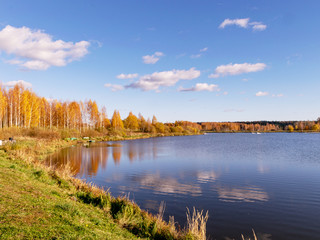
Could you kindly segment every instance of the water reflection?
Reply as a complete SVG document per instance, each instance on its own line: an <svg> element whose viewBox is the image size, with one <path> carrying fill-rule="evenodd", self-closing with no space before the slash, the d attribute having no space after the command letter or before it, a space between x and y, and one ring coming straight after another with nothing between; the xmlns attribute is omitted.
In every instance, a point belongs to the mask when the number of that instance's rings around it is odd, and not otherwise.
<svg viewBox="0 0 320 240"><path fill-rule="evenodd" d="M201 171L197 172L197 178L198 182L202 183L213 182L217 180L220 174L218 174L213 171Z"/></svg>
<svg viewBox="0 0 320 240"><path fill-rule="evenodd" d="M50 156L46 159L46 163L51 166L58 167L69 165L72 172L76 175L80 177L84 177L88 176L92 177L97 175L99 169L104 170L107 168L107 164L110 152L112 158L115 165L119 165L124 154L131 163L137 160L149 159L153 159L157 157L157 147L151 142L144 144L139 144L133 141L129 141L124 147L121 143L110 144L106 142L95 143L79 145L74 146L70 148L64 149L54 155Z"/></svg>
<svg viewBox="0 0 320 240"><path fill-rule="evenodd" d="M115 164L118 165L120 164L121 156L121 151L122 153L121 147L113 147L112 149L112 153L113 159Z"/></svg>
<svg viewBox="0 0 320 240"><path fill-rule="evenodd" d="M201 195L202 191L200 186L196 184L180 183L177 178L172 177L168 176L162 176L158 173L154 173L156 174L148 174L132 176L131 180L132 182L136 182L139 184L140 188L151 189L159 193L166 194L181 194L186 195L197 196Z"/></svg>
<svg viewBox="0 0 320 240"><path fill-rule="evenodd" d="M78 176L96 176L99 169L106 169L109 155L109 147L98 147L95 145L89 147L86 145L77 145L79 146L74 146L70 148L61 150L61 151L51 156L46 159L46 163L51 166L59 168L64 166L68 165L73 173Z"/></svg>
<svg viewBox="0 0 320 240"><path fill-rule="evenodd" d="M267 192L260 188L255 186L250 186L246 187L235 188L225 187L218 187L217 190L219 196L219 200L221 201L228 202L249 202L264 201L268 201L269 199Z"/></svg>
<svg viewBox="0 0 320 240"><path fill-rule="evenodd" d="M160 203L158 201L154 200L145 200L144 204L144 208L147 209L152 210L156 212L158 209L159 211L159 207Z"/></svg>
<svg viewBox="0 0 320 240"><path fill-rule="evenodd" d="M260 162L259 161L257 168L258 172L262 174L268 173L270 171L270 167L265 165L264 163Z"/></svg>
<svg viewBox="0 0 320 240"><path fill-rule="evenodd" d="M272 235L267 233L254 232L257 237L257 239L262 240L270 240L272 239ZM245 236L245 237L241 239L254 239L253 232L252 232L245 234L240 234ZM226 240L233 240L236 238L228 237L223 238Z"/></svg>
<svg viewBox="0 0 320 240"><path fill-rule="evenodd" d="M97 148L93 151L85 147L80 147L76 146L78 147L73 147L69 149L65 149L60 152L49 157L46 161L50 166L60 167L61 166L69 165L70 169L75 175L84 176L95 176L97 173L99 168L106 169L108 160L109 150L108 148Z"/></svg>

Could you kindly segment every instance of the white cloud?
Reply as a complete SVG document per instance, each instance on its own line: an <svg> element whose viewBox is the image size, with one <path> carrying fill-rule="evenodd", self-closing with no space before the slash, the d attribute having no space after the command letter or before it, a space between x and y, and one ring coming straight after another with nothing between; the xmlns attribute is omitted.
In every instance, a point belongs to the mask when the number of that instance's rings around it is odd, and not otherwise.
<svg viewBox="0 0 320 240"><path fill-rule="evenodd" d="M131 79L139 77L138 76L138 74L137 73L131 74L122 74L124 73L120 74L116 77L119 79Z"/></svg>
<svg viewBox="0 0 320 240"><path fill-rule="evenodd" d="M249 26L252 27L253 31L262 31L266 29L267 27L268 26L264 24L261 22L249 22L250 20L250 18L245 18L241 19L226 19L220 24L219 28L224 28L227 26L232 25L236 25L242 28L248 28Z"/></svg>
<svg viewBox="0 0 320 240"><path fill-rule="evenodd" d="M165 55L161 52L156 52L152 55L147 55L142 57L144 63L147 64L154 64L159 61L160 57L164 56Z"/></svg>
<svg viewBox="0 0 320 240"><path fill-rule="evenodd" d="M124 88L124 86L115 84L106 83L104 86L110 88L111 88L111 89L113 92L123 90Z"/></svg>
<svg viewBox="0 0 320 240"><path fill-rule="evenodd" d="M224 28L229 25L236 25L243 28L247 28L248 24L250 19L248 18L245 18L241 19L226 19L220 24L219 28Z"/></svg>
<svg viewBox="0 0 320 240"><path fill-rule="evenodd" d="M208 50L208 47L206 47L204 48L199 50L200 53L191 55L190 58L196 59L194 58L200 58L203 54L205 52Z"/></svg>
<svg viewBox="0 0 320 240"><path fill-rule="evenodd" d="M256 31L262 31L266 29L267 27L267 25L263 24L260 22L253 22L249 24L252 25L253 30Z"/></svg>
<svg viewBox="0 0 320 240"><path fill-rule="evenodd" d="M267 96L270 94L268 92L264 92L260 91L255 94L255 95L259 97L263 96Z"/></svg>
<svg viewBox="0 0 320 240"><path fill-rule="evenodd" d="M212 84L208 85L210 84L204 83L197 83L194 87L190 88L180 88L179 91L207 91L211 92L216 91L220 91L220 88L219 90L218 85Z"/></svg>
<svg viewBox="0 0 320 240"><path fill-rule="evenodd" d="M261 71L265 69L267 65L263 63L249 64L251 63L235 64L231 64L231 63L227 65L221 65L216 68L214 74L209 75L209 78L216 78L229 75L238 75L243 73L247 73Z"/></svg>
<svg viewBox="0 0 320 240"><path fill-rule="evenodd" d="M64 66L73 61L78 60L87 54L90 43L86 41L82 41L74 43L72 42L65 42L62 40L53 41L52 36L49 35L40 30L32 30L26 27L16 28L8 25L0 31L0 49L10 55L14 55L15 59L5 61L11 64L17 64L25 68L35 70L45 70L51 66Z"/></svg>
<svg viewBox="0 0 320 240"><path fill-rule="evenodd" d="M159 72L154 72L153 74L141 76L139 80L129 85L125 86L127 88L139 88L142 90L146 91L153 90L157 90L161 87L167 87L175 85L179 80L191 80L199 77L200 75L200 71L195 69L196 68L191 68L188 70L175 70Z"/></svg>
<svg viewBox="0 0 320 240"><path fill-rule="evenodd" d="M200 49L200 52L206 52L208 49L208 47L204 47L206 48Z"/></svg>
<svg viewBox="0 0 320 240"><path fill-rule="evenodd" d="M32 86L32 84L23 80L19 80L15 81L11 81L4 83L3 82L3 86L9 87L13 87L18 84L20 84L26 88L31 88Z"/></svg>

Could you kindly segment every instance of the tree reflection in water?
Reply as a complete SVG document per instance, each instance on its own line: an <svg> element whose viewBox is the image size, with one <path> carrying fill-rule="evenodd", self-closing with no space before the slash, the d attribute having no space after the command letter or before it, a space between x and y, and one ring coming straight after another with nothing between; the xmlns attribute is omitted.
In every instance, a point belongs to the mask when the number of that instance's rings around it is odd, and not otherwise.
<svg viewBox="0 0 320 240"><path fill-rule="evenodd" d="M47 165L57 168L66 166L68 164L72 172L79 177L96 176L99 169L106 169L109 156L109 151L111 151L112 158L115 165L119 165L124 154L128 158L131 163L137 160L142 160L146 158L154 159L157 155L157 148L151 140L148 144L135 143L134 141L130 141L125 144L125 147L119 143L114 143L110 144L106 142L95 143L87 144L81 144L68 148L62 150L48 157L46 160Z"/></svg>

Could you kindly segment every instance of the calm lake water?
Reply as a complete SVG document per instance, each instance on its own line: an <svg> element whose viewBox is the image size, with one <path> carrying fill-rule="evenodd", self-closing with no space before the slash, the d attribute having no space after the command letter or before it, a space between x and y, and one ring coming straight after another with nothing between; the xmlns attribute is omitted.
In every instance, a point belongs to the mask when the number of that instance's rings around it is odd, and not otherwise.
<svg viewBox="0 0 320 240"><path fill-rule="evenodd" d="M164 218L168 220L169 215L174 215L176 221L183 227L186 221L186 206L190 209L194 206L198 209L209 210L209 218L207 226L207 233L211 239L240 239L242 234L249 236L253 227L260 239L320 239L320 134L284 133L248 134L236 133L238 134L210 134L197 136L167 137L116 142L94 143L87 148L81 145L65 149L46 160L52 164L59 165L69 163L71 167L76 173L76 177L83 179L110 190L113 196L127 194L144 209L157 214L161 200L167 203Z"/></svg>

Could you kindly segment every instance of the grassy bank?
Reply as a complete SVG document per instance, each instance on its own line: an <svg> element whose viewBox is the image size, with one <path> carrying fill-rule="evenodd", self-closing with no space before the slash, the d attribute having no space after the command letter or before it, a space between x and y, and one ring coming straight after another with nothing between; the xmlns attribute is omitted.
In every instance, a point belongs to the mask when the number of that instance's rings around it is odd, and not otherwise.
<svg viewBox="0 0 320 240"><path fill-rule="evenodd" d="M11 137L15 138L18 137L28 137L42 139L46 139L55 140L76 138L79 141L83 141L83 138L100 141L110 141L125 140L147 138L155 137L176 136L194 135L201 134L200 131L196 132L185 130L182 131L158 133L135 131L120 129L122 130L110 129L108 130L90 129L79 131L75 129L62 129L54 128L50 129L38 128L24 128L13 127L7 128L0 129L0 139L7 139Z"/></svg>
<svg viewBox="0 0 320 240"><path fill-rule="evenodd" d="M205 228L207 217L198 212L194 209L189 215L186 227L181 230L174 221L173 216L168 223L162 219L164 209L160 206L158 215L154 216L142 210L134 203L125 198L113 198L109 193L72 177L67 169L55 171L44 166L41 161L49 154L63 147L69 146L72 142L49 138L42 138L18 137L16 143L4 145L0 150L0 239L35 239L39 238L54 239L137 239L141 238L152 239L205 239Z"/></svg>

